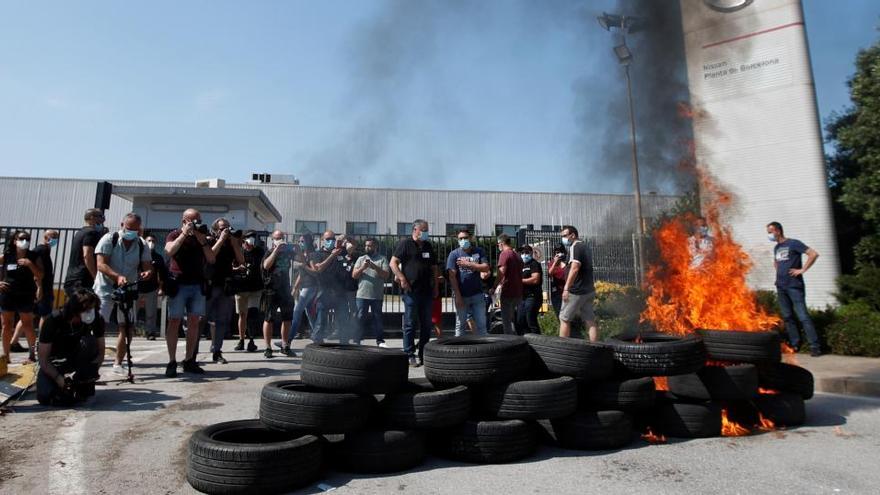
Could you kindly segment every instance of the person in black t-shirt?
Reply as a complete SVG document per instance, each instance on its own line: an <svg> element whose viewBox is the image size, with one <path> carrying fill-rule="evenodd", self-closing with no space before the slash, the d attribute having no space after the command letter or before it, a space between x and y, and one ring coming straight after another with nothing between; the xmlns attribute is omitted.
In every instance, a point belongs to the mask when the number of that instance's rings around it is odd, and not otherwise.
<svg viewBox="0 0 880 495"><path fill-rule="evenodd" d="M62 309L54 312L46 319L41 329L39 351L40 355L37 382L37 400L44 405L70 405L84 400L88 397L94 395L94 384L98 377L98 370L104 358L104 320L98 316L99 299L90 289L76 289L71 295ZM65 375L72 373L72 377L66 379Z"/></svg>
<svg viewBox="0 0 880 495"><path fill-rule="evenodd" d="M319 285L319 293L317 297L317 308L316 327L312 333L313 342L319 343L328 337L329 312L333 310L335 317L335 328L340 343L347 344L351 337L347 306L344 297L345 291L342 262L344 258L345 251L342 240L337 240L334 231L328 230L322 236L320 249L311 255L309 261L310 266L317 277Z"/></svg>
<svg viewBox="0 0 880 495"><path fill-rule="evenodd" d="M227 360L222 355L222 348L223 340L231 327L234 309L234 295L226 292L226 282L232 276L235 266L241 265L245 262L241 247L241 233L233 231L230 222L226 219L221 217L213 222L212 227L211 248L215 257L210 284L211 288L207 302L207 318L211 326L212 341L211 348L213 363L227 364Z"/></svg>
<svg viewBox="0 0 880 495"><path fill-rule="evenodd" d="M157 324L157 313L159 305L159 297L164 295L164 284L168 277L168 272L167 265L164 258L158 250L159 246L157 237L152 233L145 236L145 248L149 249L149 253L151 258L151 266L155 277L146 283L154 284L155 289L145 293L142 293L140 297L144 304L145 322L146 340L155 340L159 335L159 328Z"/></svg>
<svg viewBox="0 0 880 495"><path fill-rule="evenodd" d="M439 295L438 279L440 275L435 250L429 239L429 226L427 221L418 218L413 224L411 237L401 240L396 247L389 264L400 286L405 309L403 334L404 350L408 355L410 366L418 366L422 363L423 350L430 338L432 327L431 316L433 299ZM419 325L418 362L416 361L415 326Z"/></svg>
<svg viewBox="0 0 880 495"><path fill-rule="evenodd" d="M37 288L36 301L34 312L33 328L40 328L42 319L51 314L54 302L54 273L51 255L51 249L57 245L59 234L57 230L50 229L45 231L42 243L33 249L42 264L43 271L42 284ZM26 352L25 348L20 345L19 340L24 330L20 320L11 339L11 352Z"/></svg>
<svg viewBox="0 0 880 495"><path fill-rule="evenodd" d="M349 327L348 335L351 341L359 342L361 338L361 331L360 326L356 320L357 308L356 299L358 287L358 281L352 277L354 266L361 254L358 250L358 243L356 239L347 236L344 241L343 245L346 251L340 264L339 276L341 277L341 284L343 288L341 309L346 311L345 319Z"/></svg>
<svg viewBox="0 0 880 495"><path fill-rule="evenodd" d="M234 269L245 276L245 281L239 292L235 296L235 306L238 317L238 331L240 340L233 350L240 351L245 350L245 337L249 336L249 342L247 348L248 352L255 352L257 347L253 340L253 335L258 335L261 328L262 319L259 315L260 298L262 294L263 285L261 264L265 253L264 247L258 244L257 233L250 229L243 234L242 249L242 255L245 262Z"/></svg>
<svg viewBox="0 0 880 495"><path fill-rule="evenodd" d="M589 339L592 343L598 340L598 329L593 308L593 303L595 296L592 256L589 248L585 242L579 239L577 229L573 226L567 225L562 228L561 235L563 243L570 250L565 284L562 295L562 305L559 317L560 321L560 337L570 337L571 323L574 319L579 317L588 328Z"/></svg>
<svg viewBox="0 0 880 495"><path fill-rule="evenodd" d="M294 307L291 327L294 339L301 339L306 337L306 332L303 331L303 316L307 316L313 333L316 327L317 313L312 309L319 293L319 284L316 273L310 263L315 251L313 236L308 233L303 233L298 240L298 256L294 264L298 268L295 282L293 286L293 293L297 294Z"/></svg>
<svg viewBox="0 0 880 495"><path fill-rule="evenodd" d="M528 245L523 245L518 250L523 263L522 275L523 293L523 299L518 309L517 318L517 332L520 336L526 333L540 334L540 329L538 323L538 314L543 302L543 272L541 264L533 258L533 248Z"/></svg>
<svg viewBox="0 0 880 495"><path fill-rule="evenodd" d="M30 235L27 231L16 230L8 241L0 258L0 324L2 324L2 348L8 362L12 338L15 328L14 317L18 313L22 330L25 334L30 347L28 361L34 362L35 336L33 324L33 311L38 289L42 284L43 269L38 254L30 250Z"/></svg>
<svg viewBox="0 0 880 495"><path fill-rule="evenodd" d="M104 215L101 209L92 208L87 210L84 215L85 226L75 234L71 246L71 253L64 285L65 291L69 297L76 288L92 288L97 272L97 262L95 249L104 232Z"/></svg>

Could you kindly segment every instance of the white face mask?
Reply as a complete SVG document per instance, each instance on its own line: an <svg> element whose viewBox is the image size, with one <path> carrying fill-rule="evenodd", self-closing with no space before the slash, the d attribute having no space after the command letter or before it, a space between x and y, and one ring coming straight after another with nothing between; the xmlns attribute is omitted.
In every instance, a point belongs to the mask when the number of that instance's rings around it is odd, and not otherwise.
<svg viewBox="0 0 880 495"><path fill-rule="evenodd" d="M84 311L84 312L80 313L80 320L85 324L90 324L94 322L95 318L95 312L94 308Z"/></svg>
<svg viewBox="0 0 880 495"><path fill-rule="evenodd" d="M149 248L149 249L154 250L156 246L155 242L151 241L149 241L146 243Z"/></svg>
<svg viewBox="0 0 880 495"><path fill-rule="evenodd" d="M28 249L30 244L28 240L22 239L16 241L16 245L19 249L26 250Z"/></svg>
<svg viewBox="0 0 880 495"><path fill-rule="evenodd" d="M245 239L245 243L251 246L254 246L256 242L256 239L252 237L249 237Z"/></svg>
<svg viewBox="0 0 880 495"><path fill-rule="evenodd" d="M273 245L277 247L278 246L282 245L284 242L284 240L282 239L273 239Z"/></svg>

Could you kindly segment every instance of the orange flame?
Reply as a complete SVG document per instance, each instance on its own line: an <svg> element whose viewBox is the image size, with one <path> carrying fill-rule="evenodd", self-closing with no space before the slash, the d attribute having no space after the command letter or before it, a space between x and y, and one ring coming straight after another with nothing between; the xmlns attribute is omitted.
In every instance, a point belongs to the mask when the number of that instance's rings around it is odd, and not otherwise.
<svg viewBox="0 0 880 495"><path fill-rule="evenodd" d="M667 439L665 435L653 433L650 427L647 427L646 432L640 437L649 443L654 444L662 444L667 442Z"/></svg>
<svg viewBox="0 0 880 495"><path fill-rule="evenodd" d="M775 423L771 420L766 418L759 412L758 414L759 424L755 427L762 431L771 431L776 429Z"/></svg>
<svg viewBox="0 0 880 495"><path fill-rule="evenodd" d="M746 428L733 421L728 419L728 412L726 408L721 410L721 417L722 427L721 434L726 437L735 436L742 436L747 435L751 432Z"/></svg>
<svg viewBox="0 0 880 495"><path fill-rule="evenodd" d="M797 355L796 350L787 344L786 342L781 343L782 357L782 361L788 364L795 365L799 364L796 355Z"/></svg>
<svg viewBox="0 0 880 495"><path fill-rule="evenodd" d="M668 381L667 377L663 376L655 376L653 378L655 386L655 391L669 391Z"/></svg>
<svg viewBox="0 0 880 495"><path fill-rule="evenodd" d="M760 393L758 394L772 395L776 395L780 393L779 391L772 389L768 389L759 387L758 392Z"/></svg>

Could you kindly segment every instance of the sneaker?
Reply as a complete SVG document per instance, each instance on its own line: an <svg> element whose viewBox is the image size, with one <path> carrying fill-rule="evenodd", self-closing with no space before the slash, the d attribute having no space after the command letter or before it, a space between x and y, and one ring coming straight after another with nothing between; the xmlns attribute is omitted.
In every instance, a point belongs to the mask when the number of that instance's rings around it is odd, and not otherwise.
<svg viewBox="0 0 880 495"><path fill-rule="evenodd" d="M273 342L273 345L278 348L283 350L285 346L285 344L281 341L277 341Z"/></svg>
<svg viewBox="0 0 880 495"><path fill-rule="evenodd" d="M244 339L240 339L236 346L234 348L235 351L243 351L244 349Z"/></svg>
<svg viewBox="0 0 880 495"><path fill-rule="evenodd" d="M297 333L293 338L295 340L301 340L305 338L305 334L301 333Z"/></svg>
<svg viewBox="0 0 880 495"><path fill-rule="evenodd" d="M118 364L114 364L112 367L112 373L118 375L123 376L127 376L127 373L125 369L122 365Z"/></svg>
<svg viewBox="0 0 880 495"><path fill-rule="evenodd" d="M251 338L247 346L247 351L250 352L256 352L258 349L257 345L254 342Z"/></svg>
<svg viewBox="0 0 880 495"><path fill-rule="evenodd" d="M223 364L227 364L228 362L222 355L222 351L218 351L213 353L212 359L214 363Z"/></svg>
<svg viewBox="0 0 880 495"><path fill-rule="evenodd" d="M177 365L176 361L170 361L166 367L165 374L165 376L169 378L173 378L177 376Z"/></svg>
<svg viewBox="0 0 880 495"><path fill-rule="evenodd" d="M380 348L388 348L388 345L383 341L384 342L380 342L376 345Z"/></svg>
<svg viewBox="0 0 880 495"><path fill-rule="evenodd" d="M199 374L203 374L205 373L204 369L199 366L195 360L195 358L183 361L183 371L188 373Z"/></svg>
<svg viewBox="0 0 880 495"><path fill-rule="evenodd" d="M284 346L282 350L283 354L289 357L296 357L296 354L294 350L293 350L288 346Z"/></svg>
<svg viewBox="0 0 880 495"><path fill-rule="evenodd" d="M417 361L415 356L410 356L409 359L409 366L412 367L418 367L419 365Z"/></svg>
<svg viewBox="0 0 880 495"><path fill-rule="evenodd" d="M25 352L28 350L22 346L19 342L13 342L10 346L10 351L18 353Z"/></svg>
<svg viewBox="0 0 880 495"><path fill-rule="evenodd" d="M264 352L264 357L268 359L270 359L274 357L273 354L273 352L271 348L266 348Z"/></svg>
<svg viewBox="0 0 880 495"><path fill-rule="evenodd" d="M810 355L813 357L819 357L823 355L822 351L818 349L813 349L812 351L811 349Z"/></svg>

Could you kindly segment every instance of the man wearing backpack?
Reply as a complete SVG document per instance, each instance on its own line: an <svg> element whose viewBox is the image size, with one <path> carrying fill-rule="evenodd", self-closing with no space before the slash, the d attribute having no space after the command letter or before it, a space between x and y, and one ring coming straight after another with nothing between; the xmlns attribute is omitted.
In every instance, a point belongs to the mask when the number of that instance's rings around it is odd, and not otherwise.
<svg viewBox="0 0 880 495"><path fill-rule="evenodd" d="M153 274L150 251L139 237L141 226L141 217L134 213L128 213L124 217L119 231L105 234L100 240L95 248L98 274L95 280L93 289L100 301L100 315L106 324L110 324L112 311L116 310L119 333L113 372L119 375L127 375L121 364L127 349L127 343L132 337L134 325L134 304L128 310L127 316L112 298L113 291L129 283L151 278Z"/></svg>

